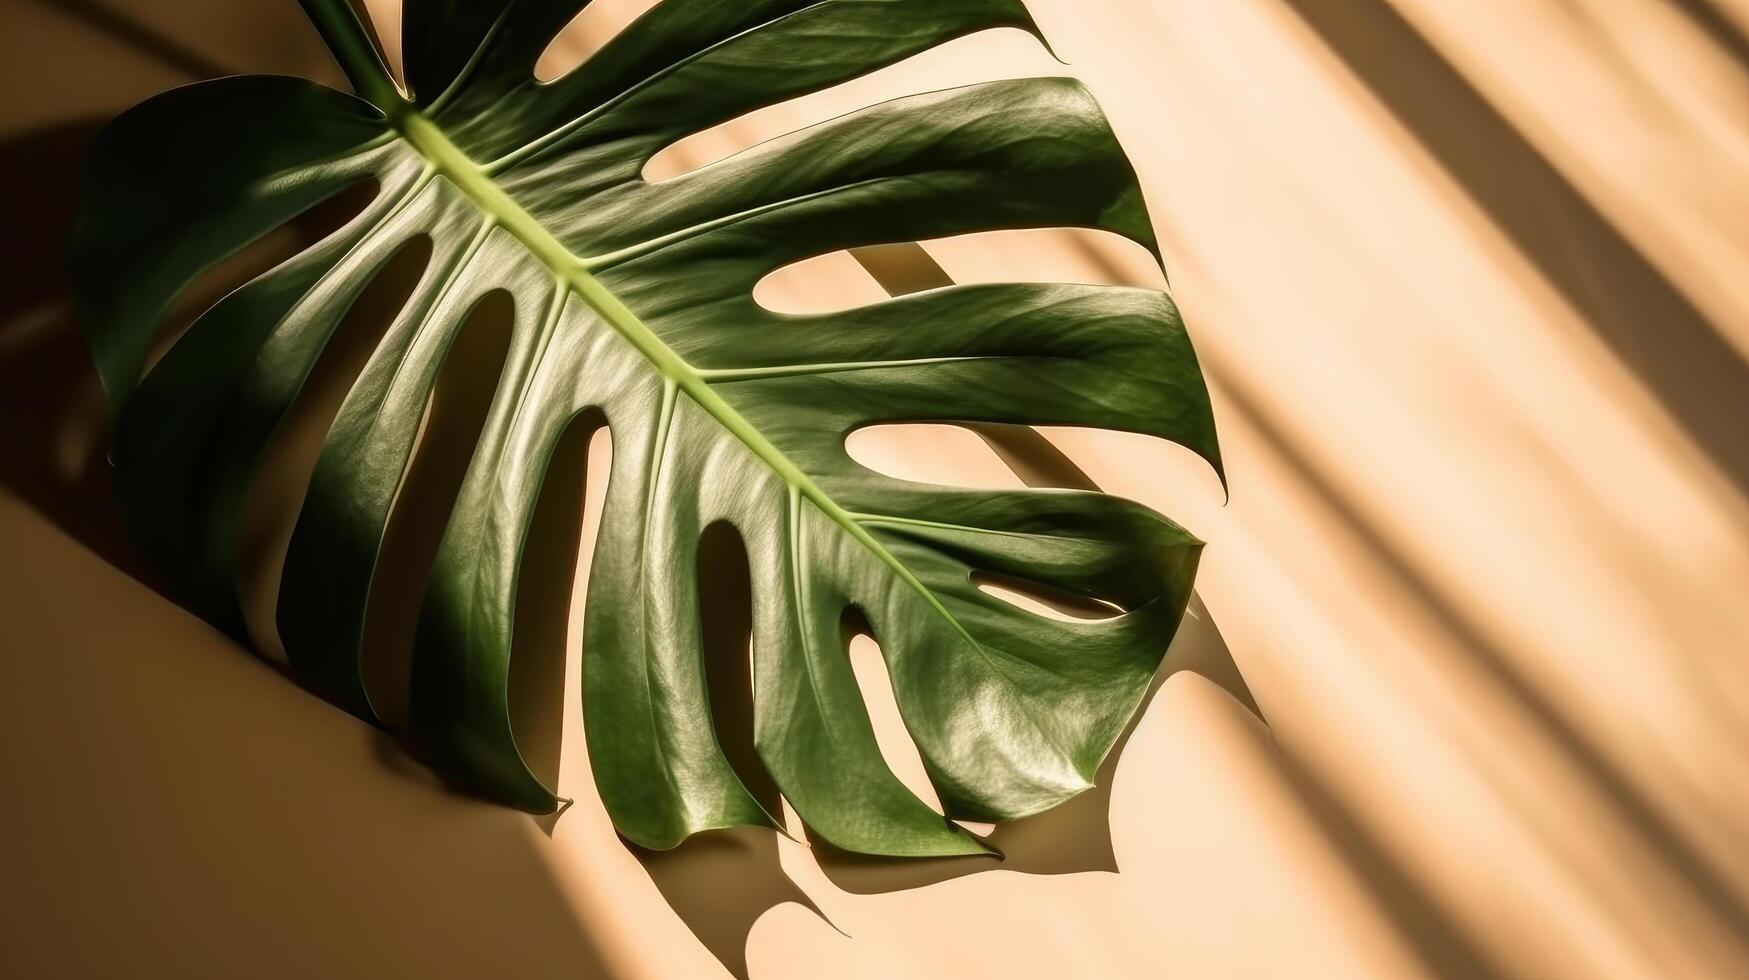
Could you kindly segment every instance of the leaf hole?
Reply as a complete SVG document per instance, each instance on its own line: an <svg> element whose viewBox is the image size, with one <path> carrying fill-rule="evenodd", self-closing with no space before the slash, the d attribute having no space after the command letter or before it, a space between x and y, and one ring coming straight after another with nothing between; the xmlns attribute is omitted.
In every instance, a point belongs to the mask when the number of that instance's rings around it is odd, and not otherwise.
<svg viewBox="0 0 1749 980"><path fill-rule="evenodd" d="M842 312L879 303L892 297L847 250L840 250L784 266L765 275L755 286L751 296L759 306L774 313L798 315L816 315Z"/></svg>
<svg viewBox="0 0 1749 980"><path fill-rule="evenodd" d="M883 761L899 780L927 806L939 814L945 812L935 788L930 780L921 754L903 721L882 651L864 614L852 606L841 619L841 636Z"/></svg>
<svg viewBox="0 0 1749 980"><path fill-rule="evenodd" d="M865 426L854 431L846 438L845 449L853 460L865 467L895 479L971 489L1021 489L1026 485L991 447L973 431L961 425L935 423L894 423Z"/></svg>
<svg viewBox="0 0 1749 980"><path fill-rule="evenodd" d="M782 814L781 793L759 757L755 742L755 719L751 639L752 631L752 604L750 564L743 539L734 525L719 520L705 528L699 539L696 562L701 628L701 651L714 729L723 753L747 790L773 815Z"/></svg>
<svg viewBox="0 0 1749 980"><path fill-rule="evenodd" d="M959 87L993 80L1061 74L1062 69L1032 36L1018 29L1000 28L960 37L877 70L825 88L752 111L691 134L661 149L643 166L644 179L658 182L687 174L773 139L869 106L918 93Z"/></svg>
<svg viewBox="0 0 1749 980"><path fill-rule="evenodd" d="M612 469L613 437L603 412L589 408L568 425L544 482L520 571L509 683L510 714L519 752L534 773L560 797L576 796L576 786L590 778L582 730L583 638L589 575ZM561 462L563 453L580 451L582 459L573 464ZM558 813L541 821L550 836ZM551 548L546 556L531 556L535 548ZM560 559L568 553L573 563L565 569ZM558 581L540 582L541 575Z"/></svg>
<svg viewBox="0 0 1749 980"><path fill-rule="evenodd" d="M1220 479L1202 457L1183 445L1149 434L1081 427L1038 427L1038 432L1065 453L1073 456L1105 492L1140 502L1161 513L1171 515L1175 521L1200 537L1206 536L1205 529L1221 527L1226 495Z"/></svg>
<svg viewBox="0 0 1749 980"><path fill-rule="evenodd" d="M399 0L350 0L357 11L392 78L405 94L404 55L402 40L403 2Z"/></svg>
<svg viewBox="0 0 1749 980"><path fill-rule="evenodd" d="M1163 289L1167 284L1158 262L1145 246L1108 230L1071 227L996 230L932 239L921 245L954 283L969 284L1016 282L1061 282Z"/></svg>
<svg viewBox="0 0 1749 980"><path fill-rule="evenodd" d="M1018 282L1077 283L1163 289L1167 285L1158 264L1145 247L1114 233L1095 229L1061 227L988 231L911 243L880 244L830 252L787 264L764 275L754 287L753 298L761 307L776 314L808 316L843 312L880 303L892 297L951 286Z"/></svg>
<svg viewBox="0 0 1749 980"><path fill-rule="evenodd" d="M514 322L514 308L509 292L496 290L481 297L451 342L427 404L419 436L396 496L383 539L368 601L364 633L362 671L367 693L385 724L399 729L406 722L412 643L426 582L506 363Z"/></svg>
<svg viewBox="0 0 1749 980"><path fill-rule="evenodd" d="M346 395L425 272L432 253L431 239L422 235L409 239L378 269L330 334L296 395L261 452L244 499L239 520L236 573L247 628L258 649L279 662L285 659L275 617L283 561L322 445Z"/></svg>
<svg viewBox="0 0 1749 980"><path fill-rule="evenodd" d="M605 415L597 411L582 413L565 428L548 463L527 533L517 581L508 685L509 714L518 751L532 772L549 788L558 786L566 699L566 671L571 662L573 603L579 599L579 552L584 533L591 443L605 431Z"/></svg>
<svg viewBox="0 0 1749 980"><path fill-rule="evenodd" d="M970 577L980 591L1022 609L1044 617L1066 622L1084 622L1109 620L1124 615L1126 610L1114 603L1023 578L976 570Z"/></svg>
<svg viewBox="0 0 1749 980"><path fill-rule="evenodd" d="M535 64L534 76L538 83L551 84L578 68L633 22L658 4L661 0L590 0L549 43Z"/></svg>
<svg viewBox="0 0 1749 980"><path fill-rule="evenodd" d="M862 610L852 607L847 609L841 621L841 636L883 761L905 787L925 805L939 814L945 814L945 809L929 776L922 755L904 722L892 687L890 674L878 641ZM985 836L994 831L994 824L961 820L953 821L974 834Z"/></svg>
<svg viewBox="0 0 1749 980"><path fill-rule="evenodd" d="M381 189L377 179L367 178L349 185L312 206L202 271L182 288L157 325L142 366L143 378L199 317L230 292L337 233L357 217L376 199Z"/></svg>

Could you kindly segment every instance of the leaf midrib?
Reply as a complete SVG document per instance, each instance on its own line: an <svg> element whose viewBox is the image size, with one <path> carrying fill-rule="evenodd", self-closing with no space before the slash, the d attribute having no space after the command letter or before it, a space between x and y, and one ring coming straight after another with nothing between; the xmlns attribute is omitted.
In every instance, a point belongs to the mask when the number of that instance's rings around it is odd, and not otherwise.
<svg viewBox="0 0 1749 980"><path fill-rule="evenodd" d="M404 140L494 223L512 235L554 274L558 286L578 296L654 367L666 382L674 385L756 455L795 492L806 498L893 571L981 654L982 646L928 587L861 524L710 386L704 376L665 342L591 273L587 261L567 248L493 180L488 172L459 149L436 123L404 103L390 120Z"/></svg>

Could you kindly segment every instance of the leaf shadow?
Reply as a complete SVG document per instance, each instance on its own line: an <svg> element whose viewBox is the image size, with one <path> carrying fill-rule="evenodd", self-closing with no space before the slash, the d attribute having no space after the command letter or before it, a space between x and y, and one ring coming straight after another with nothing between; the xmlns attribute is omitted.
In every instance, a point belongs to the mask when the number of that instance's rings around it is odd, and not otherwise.
<svg viewBox="0 0 1749 980"><path fill-rule="evenodd" d="M104 399L71 306L66 258L79 169L87 146L101 122L82 118L0 142L0 180L32 191L15 199L6 222L0 222L0 255L6 255L10 273L0 281L0 415L12 423L0 428L0 483L86 547L138 580L152 581L144 563L130 545L113 502L111 475L105 457L107 433Z"/></svg>
<svg viewBox="0 0 1749 980"><path fill-rule="evenodd" d="M0 178L32 189L0 227L0 255L6 256L12 273L0 281L0 415L15 423L0 428L0 484L110 564L175 601L132 544L115 503L113 473L108 461L109 409L84 339L71 291L69 252L80 175L87 146L106 119L77 119L0 141ZM223 294L324 236L364 202L357 194L344 194L293 219L282 228L202 274L168 310L154 344L160 349ZM360 303L357 319L387 313Z"/></svg>

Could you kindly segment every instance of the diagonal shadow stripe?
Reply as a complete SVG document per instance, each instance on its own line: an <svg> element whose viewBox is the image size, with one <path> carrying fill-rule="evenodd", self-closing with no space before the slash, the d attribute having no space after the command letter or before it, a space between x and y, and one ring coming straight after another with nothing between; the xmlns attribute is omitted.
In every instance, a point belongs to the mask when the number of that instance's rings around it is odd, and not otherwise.
<svg viewBox="0 0 1749 980"><path fill-rule="evenodd" d="M1531 718L1575 768L1611 804L1611 810L1655 853L1722 926L1739 937L1749 937L1749 910L1731 884L1639 790L1558 706L1512 660L1508 654L1421 573L1414 561L1386 536L1283 431L1257 398L1230 374L1222 375L1228 410L1242 418L1271 455L1283 463L1354 541L1370 554L1439 630L1454 641L1518 709Z"/></svg>
<svg viewBox="0 0 1749 980"><path fill-rule="evenodd" d="M1407 21L1384 0L1280 0L1338 56L1580 314L1623 363L1668 410L1675 421L1737 487L1749 492L1749 366L1705 316L1667 279Z"/></svg>
<svg viewBox="0 0 1749 980"><path fill-rule="evenodd" d="M1749 70L1749 39L1737 25L1719 9L1714 0L1671 0L1672 4L1685 15L1716 44L1733 58L1744 70Z"/></svg>

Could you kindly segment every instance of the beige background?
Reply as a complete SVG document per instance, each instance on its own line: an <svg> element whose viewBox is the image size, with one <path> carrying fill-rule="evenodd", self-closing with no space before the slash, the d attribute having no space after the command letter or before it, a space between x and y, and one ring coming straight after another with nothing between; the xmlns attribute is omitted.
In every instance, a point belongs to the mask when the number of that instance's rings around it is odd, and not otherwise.
<svg viewBox="0 0 1749 980"><path fill-rule="evenodd" d="M101 456L100 408L67 309L61 259L81 145L100 120L159 90L216 72L271 71L335 77L290 0L0 0L0 250L0 836L0 974L11 976L857 976L1344 976L1749 977L1749 366L1749 10L1730 0L1029 0L1067 69L1014 32L969 38L870 78L690 138L652 166L668 174L878 98L1001 75L1074 72L1095 88L1141 172L1179 298L1212 381L1233 496L1177 449L1109 433L1047 432L1086 476L1010 433L998 447L1030 482L1092 481L1171 513L1209 542L1196 601L1162 683L1100 789L1059 812L998 831L1009 862L874 866L828 858L770 834L715 835L664 855L637 855L615 837L588 782L573 660L540 658L567 696L523 706L574 807L544 821L444 794L380 736L323 705L155 593L114 526ZM926 243L925 249L830 257L773 277L760 298L798 310L871 301L909 277L1159 282L1144 255L1094 236L1049 232ZM1019 481L975 434L909 426L858 438L858 457L888 471L953 482ZM610 449L597 438L549 507L548 586L518 644L564 651L569 526L586 523ZM649 0L601 0L558 42L544 71L577 59ZM899 772L921 773L880 685L878 651L852 649ZM260 503L266 556L298 488L296 432ZM733 576L718 626L734 645Z"/></svg>

